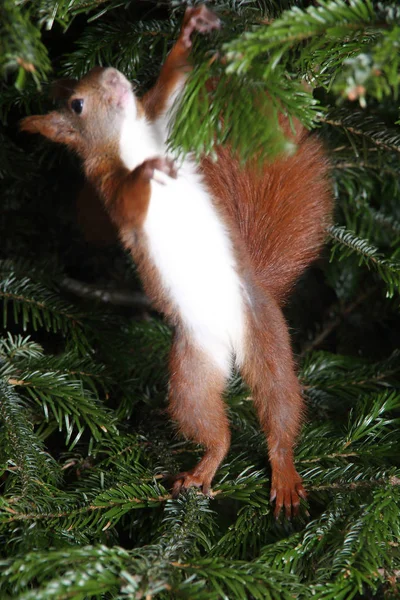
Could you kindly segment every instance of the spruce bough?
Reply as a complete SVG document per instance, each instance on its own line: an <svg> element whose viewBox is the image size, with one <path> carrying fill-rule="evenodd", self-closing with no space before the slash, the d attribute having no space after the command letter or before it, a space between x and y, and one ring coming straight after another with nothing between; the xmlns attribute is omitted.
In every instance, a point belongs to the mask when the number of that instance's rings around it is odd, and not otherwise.
<svg viewBox="0 0 400 600"><path fill-rule="evenodd" d="M53 58L52 78L81 75L94 64L113 64L147 90L175 37L183 7L177 5L171 15L162 5L151 12L113 2L76 2L3 4L1 70L8 75L1 88L0 113L3 119L0 169L2 193L0 287L3 321L0 350L1 562L0 593L4 598L253 598L324 598L391 597L399 587L399 431L398 283L399 195L398 65L397 52L400 12L396 4L339 0L328 2L215 3L226 24L218 39L198 40L194 70L171 141L185 150L212 152L215 141L229 141L246 157L262 148L272 156L286 146L273 121L278 106L310 127L316 125L331 151L337 209L326 256L300 283L287 314L293 328L302 384L308 403L308 418L298 446L296 464L309 489L309 512L293 522L275 522L271 511L265 448L243 384L233 379L228 399L233 435L232 450L217 475L212 501L193 492L172 501L162 475L191 465L202 450L176 438L165 414L166 368L171 333L156 317L141 319L140 311L71 294L65 288L66 275L101 288L134 290L135 275L128 260L117 248L98 250L88 249L75 225L71 198L80 185L79 168L63 152L15 135L16 119L46 107L46 78ZM272 119L263 130L256 111L241 112L241 101L232 102L232 90L267 89ZM206 70L224 82L207 100L196 92ZM216 115L225 110L225 127L216 128ZM67 39L74 39L73 47L62 47Z"/></svg>

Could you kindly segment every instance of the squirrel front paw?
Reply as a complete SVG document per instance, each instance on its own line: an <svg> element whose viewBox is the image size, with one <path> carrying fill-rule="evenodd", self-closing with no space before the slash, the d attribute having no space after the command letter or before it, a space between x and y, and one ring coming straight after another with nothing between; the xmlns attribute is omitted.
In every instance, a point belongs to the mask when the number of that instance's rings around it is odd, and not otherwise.
<svg viewBox="0 0 400 600"><path fill-rule="evenodd" d="M207 33L215 29L219 29L221 25L220 19L210 10L204 5L194 7L188 7L185 12L181 34L181 42L188 48L192 46L191 36L194 31L197 31L201 33Z"/></svg>
<svg viewBox="0 0 400 600"><path fill-rule="evenodd" d="M164 174L171 178L176 179L177 177L177 172L174 161L172 159L165 157L158 157L146 160L142 165L143 172L142 173L145 178L149 180L153 180L163 185L167 183L166 178L162 175Z"/></svg>

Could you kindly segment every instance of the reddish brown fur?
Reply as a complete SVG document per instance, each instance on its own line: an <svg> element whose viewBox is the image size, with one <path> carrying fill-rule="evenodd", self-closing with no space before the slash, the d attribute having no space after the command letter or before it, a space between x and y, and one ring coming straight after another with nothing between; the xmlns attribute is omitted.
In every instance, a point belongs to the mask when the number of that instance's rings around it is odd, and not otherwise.
<svg viewBox="0 0 400 600"><path fill-rule="evenodd" d="M170 97L180 82L183 74L188 72L187 61L189 54L189 48L178 40L168 56L163 66L156 84L143 96L143 103L145 107L146 113L150 120L154 120L162 114L166 110L168 101Z"/></svg>
<svg viewBox="0 0 400 600"><path fill-rule="evenodd" d="M260 422L267 439L272 470L271 499L276 499L275 516L285 507L286 516L297 513L300 498L306 495L293 461L293 447L301 422L303 402L295 372L288 330L280 307L294 283L307 265L318 255L330 217L332 205L328 174L329 167L321 144L296 122L296 134L292 134L287 120L281 117L281 127L297 145L296 153L263 165L261 171L252 163L242 167L227 148L219 148L217 164L206 158L201 162L204 178L231 236L238 262L238 269L249 299L247 303L245 356L241 370L252 391ZM130 173L121 163L115 143L105 140L100 147L86 147L80 135L79 120L65 112L51 113L45 117L28 117L23 123L23 129L40 133L75 149L84 159L86 175L99 192L125 246L131 250L146 290L156 307L163 312L176 329L170 360L170 412L184 435L206 447L205 456L193 470L176 476L173 493L194 485L208 492L214 475L229 448L229 428L222 397L226 382L224 376L201 350L195 346L178 313L164 292L158 272L150 260L142 227L150 198L150 181L155 167L173 176L172 164L158 158L146 161ZM191 33L196 29L203 31L216 28L217 21L204 6L187 9L179 39L167 59L157 83L143 99L143 108L150 119L155 119L164 111L171 94L183 84L187 72ZM97 71L92 73L78 89L84 86L91 102L96 100ZM107 116L96 114L103 124L107 125ZM97 127L94 121L85 124L88 128ZM77 128L69 126L70 119Z"/></svg>
<svg viewBox="0 0 400 600"><path fill-rule="evenodd" d="M167 57L156 83L151 90L144 95L143 99L143 103L146 113L150 120L154 120L162 114L166 109L170 98L174 92L181 84L184 78L191 68L189 64L189 57L191 45L191 35L195 30L206 32L220 27L219 19L209 10L203 5L200 6L186 9L181 28L181 32L179 37L171 51Z"/></svg>
<svg viewBox="0 0 400 600"><path fill-rule="evenodd" d="M212 480L219 465L229 449L230 437L228 421L222 396L226 385L226 378L201 350L191 342L190 338L185 330L178 326L175 333L170 359L170 389L169 393L170 413L174 420L179 424L180 432L187 437L206 447L206 452L203 458L192 471L176 475L173 491L174 495L178 494L182 487L186 488L192 486L201 487L204 493L208 494Z"/></svg>
<svg viewBox="0 0 400 600"><path fill-rule="evenodd" d="M126 230L133 231L140 230L145 220L151 195L151 187L150 183L154 176L155 170L164 172L171 177L176 178L176 172L172 161L161 157L146 160L131 172L119 162L114 160L110 161L105 157L100 156L91 161L86 161L86 175L90 183L96 184L103 198L110 217L121 233Z"/></svg>
<svg viewBox="0 0 400 600"><path fill-rule="evenodd" d="M300 427L303 409L303 403L299 383L295 374L288 329L283 314L273 296L263 289L252 296L253 306L249 314L246 354L246 358L242 370L243 377L250 386L260 422L267 438L272 473L271 492L271 500L276 499L275 515L278 515L283 504L287 516L291 516L291 507L296 514L299 504L299 496L305 498L305 491L301 484L301 479L294 467L293 456L293 446Z"/></svg>
<svg viewBox="0 0 400 600"><path fill-rule="evenodd" d="M280 124L285 133L298 147L294 155L281 157L270 163L265 162L261 169L255 163L242 166L227 147L218 148L218 159L216 163L206 157L202 162L202 169L205 179L215 198L234 224L230 229L239 231L240 240L244 244L248 262L246 266L248 285L253 307L249 312L246 355L242 373L251 389L261 425L267 437L272 474L271 500L276 499L275 516L284 505L287 517L298 512L299 498L307 496L294 466L293 448L301 423L303 411L303 401L291 350L288 328L280 308L295 282L304 270L319 254L331 216L332 200L329 177L329 164L321 143L316 137L311 135L297 122L294 136L287 120L281 115ZM225 431L221 423L221 435Z"/></svg>
<svg viewBox="0 0 400 600"><path fill-rule="evenodd" d="M300 124L296 123L296 135L294 139L297 149L294 155L281 157L270 163L265 162L261 168L250 164L243 168L227 147L218 148L218 163L206 158L202 160L202 169L208 186L226 208L238 226L249 252L259 283L280 303L284 302L291 288L301 273L318 255L324 240L326 228L330 220L332 208L332 198L329 179L329 166L326 155L320 142L315 136L311 136ZM285 133L292 138L288 120L281 116L280 123Z"/></svg>

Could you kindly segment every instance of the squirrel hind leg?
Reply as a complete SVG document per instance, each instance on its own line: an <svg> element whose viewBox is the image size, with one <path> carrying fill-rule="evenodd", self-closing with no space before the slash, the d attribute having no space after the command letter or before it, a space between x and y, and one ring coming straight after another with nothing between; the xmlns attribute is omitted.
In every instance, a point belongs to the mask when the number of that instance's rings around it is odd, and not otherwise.
<svg viewBox="0 0 400 600"><path fill-rule="evenodd" d="M303 401L300 387L295 371L287 324L280 308L272 298L267 297L257 309L257 314L248 314L248 336L246 344L244 361L241 367L242 374L252 391L253 398L261 426L266 436L272 473L271 484L271 502L275 501L274 516L278 518L283 508L288 519L299 514L300 498L306 499L306 493L302 484L302 480L294 465L293 449L303 416Z"/></svg>
<svg viewBox="0 0 400 600"><path fill-rule="evenodd" d="M177 497L180 492L190 487L200 487L205 495L209 494L212 480L220 464L228 451L230 443L230 434L228 420L223 399L223 393L226 386L227 374L200 348L185 334L178 331L175 336L170 357L170 375L169 411L174 421L178 424L180 432L189 439L205 447L205 454L198 464L190 471L178 474L173 479L172 496Z"/></svg>

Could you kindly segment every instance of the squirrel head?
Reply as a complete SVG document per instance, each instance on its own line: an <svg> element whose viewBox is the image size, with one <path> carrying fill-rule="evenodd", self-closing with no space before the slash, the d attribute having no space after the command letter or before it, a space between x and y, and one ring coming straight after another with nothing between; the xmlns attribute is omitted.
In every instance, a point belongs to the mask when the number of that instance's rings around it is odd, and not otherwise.
<svg viewBox="0 0 400 600"><path fill-rule="evenodd" d="M90 71L80 81L72 80L62 80L55 84L54 96L62 100L63 106L60 110L53 111L46 115L35 115L24 118L21 122L21 130L33 133L39 133L55 142L65 144L76 151L84 159L91 157L93 153L105 152L110 156L118 154L119 139L125 118L140 118L141 107L133 92L130 82L117 69L96 67Z"/></svg>

